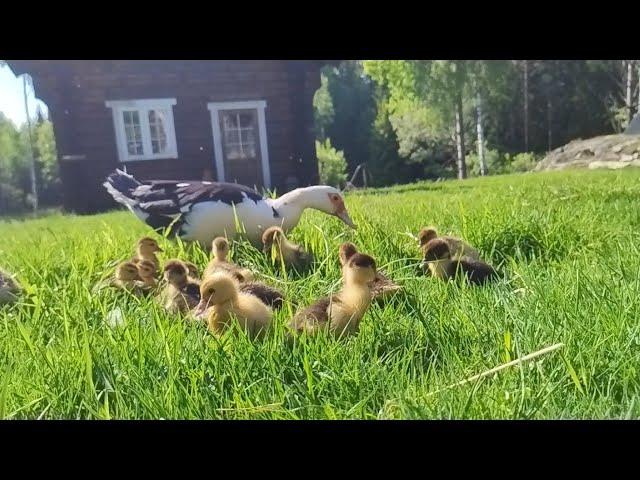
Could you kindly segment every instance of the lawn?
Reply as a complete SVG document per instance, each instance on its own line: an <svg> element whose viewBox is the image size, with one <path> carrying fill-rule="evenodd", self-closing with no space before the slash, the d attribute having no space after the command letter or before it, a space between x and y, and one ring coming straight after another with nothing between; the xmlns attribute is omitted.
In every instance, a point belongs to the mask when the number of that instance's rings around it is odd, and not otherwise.
<svg viewBox="0 0 640 480"><path fill-rule="evenodd" d="M373 305L366 314L358 336L338 341L325 337L304 339L290 347L284 340L285 323L292 313L290 305L275 316L276 326L263 342L251 343L246 337L229 335L218 338L163 311L155 302L112 291L93 293L93 285L110 274L116 262L130 257L135 240L150 231L129 213L122 211L87 217L54 215L34 220L0 222L0 265L17 273L28 291L20 304L0 308L0 418L99 419L427 419L456 418L481 419L640 418L640 170L584 171L529 174L409 185L347 194L346 203L359 229L351 233L337 219L309 210L291 237L313 249L320 262L311 273L301 278L277 273L258 252L245 243L233 244L233 259L260 272L263 279L283 289L289 297L303 304L336 288L341 280L336 248L347 239L376 258L380 268L404 286L404 293L383 305ZM486 288L443 282L417 275L419 254L413 234L429 223L467 240L507 273L507 279ZM559 342L564 347L469 383L445 388L464 379ZM161 239L164 259L181 256L204 266L208 257L202 250ZM116 307L122 311L122 323L114 327L105 321Z"/></svg>

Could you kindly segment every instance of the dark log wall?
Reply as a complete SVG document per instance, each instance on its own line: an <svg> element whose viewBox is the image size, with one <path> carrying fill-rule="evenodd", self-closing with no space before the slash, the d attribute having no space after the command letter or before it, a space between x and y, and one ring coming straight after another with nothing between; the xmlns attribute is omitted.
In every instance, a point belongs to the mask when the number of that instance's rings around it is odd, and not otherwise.
<svg viewBox="0 0 640 480"><path fill-rule="evenodd" d="M127 171L141 180L158 179L202 179L208 169L215 180L215 164L210 112L207 108L207 102L224 101L267 100L265 113L272 184L281 193L289 188L316 183L318 174L313 132L313 96L320 84L319 61L179 61L8 61L16 74L29 73L33 77L36 95L47 104L54 127L65 191L64 203L67 209L85 213L103 210L115 205L101 185L107 175L116 168L126 164ZM104 103L109 100L140 99L146 98L177 98L177 103L173 108L178 154L178 159L146 160L121 164L118 159L112 112ZM80 160L64 160L64 156L85 156Z"/></svg>

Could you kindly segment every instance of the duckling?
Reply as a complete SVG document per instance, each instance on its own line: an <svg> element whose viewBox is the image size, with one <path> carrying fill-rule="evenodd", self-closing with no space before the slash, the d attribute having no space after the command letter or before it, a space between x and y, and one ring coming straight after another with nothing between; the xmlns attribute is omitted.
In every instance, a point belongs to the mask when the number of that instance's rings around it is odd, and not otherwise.
<svg viewBox="0 0 640 480"><path fill-rule="evenodd" d="M211 306L208 318L208 328L213 333L220 333L230 326L231 322L236 319L244 330L248 333L251 338L255 338L266 331L270 326L272 318L272 310L256 297L247 293L238 290L238 282L227 271L219 271L205 278L200 287L201 300L196 309L196 315L206 310Z"/></svg>
<svg viewBox="0 0 640 480"><path fill-rule="evenodd" d="M183 261L184 265L187 267L188 271L189 280L192 282L198 283L199 285L200 279L200 274L198 269L196 265L191 262L185 261Z"/></svg>
<svg viewBox="0 0 640 480"><path fill-rule="evenodd" d="M177 260L170 260L165 263L163 276L167 284L160 297L160 301L163 303L165 308L171 313L186 313L197 306L200 300L200 289L197 283L190 281L188 269L184 262Z"/></svg>
<svg viewBox="0 0 640 480"><path fill-rule="evenodd" d="M421 229L418 235L420 249L423 250L427 243L431 240L436 238L440 238L447 242L449 246L453 256L465 256L474 259L479 260L480 256L479 252L461 239L450 236L443 236L439 237L436 228L432 226Z"/></svg>
<svg viewBox="0 0 640 480"><path fill-rule="evenodd" d="M337 337L347 334L356 333L359 329L360 322L372 301L372 293L369 285L376 279L376 262L371 256L360 253L354 253L348 259L343 269L343 276L344 286L340 292L329 297L322 298L296 314L289 324L289 328L297 333L314 334L322 329L327 328Z"/></svg>
<svg viewBox="0 0 640 480"><path fill-rule="evenodd" d="M110 286L128 291L137 295L142 295L149 292L150 288L144 284L139 274L138 268L136 264L130 261L119 263L116 269L115 274Z"/></svg>
<svg viewBox="0 0 640 480"><path fill-rule="evenodd" d="M254 276L250 270L238 266L228 261L227 258L229 251L229 243L225 237L216 237L212 243L212 257L203 274L203 279L219 271L225 271L233 275L241 282L253 280Z"/></svg>
<svg viewBox="0 0 640 480"><path fill-rule="evenodd" d="M385 275L379 271L376 271L376 275L374 281L369 285L374 299L381 299L390 295L400 290L402 287L398 285ZM344 269L348 261L354 254L358 253L357 247L352 242L344 242L339 248L339 257L341 265Z"/></svg>
<svg viewBox="0 0 640 480"><path fill-rule="evenodd" d="M435 238L426 243L423 249L424 253L424 262L429 269L432 276L446 280L461 275L465 276L472 284L481 284L494 279L498 276L497 271L490 265L480 260L465 256L459 257L452 256L450 244L444 238Z"/></svg>
<svg viewBox="0 0 640 480"><path fill-rule="evenodd" d="M263 252L270 256L273 250L275 254L274 258L277 263L284 262L285 266L301 270L308 268L313 261L313 255L305 251L302 247L291 242L287 239L282 228L277 226L266 229L262 236Z"/></svg>
<svg viewBox="0 0 640 480"><path fill-rule="evenodd" d="M141 280L144 285L148 287L153 288L157 287L158 283L156 279L157 275L157 270L156 266L152 261L148 260L140 260L137 264L138 273Z"/></svg>
<svg viewBox="0 0 640 480"><path fill-rule="evenodd" d="M131 261L137 264L142 260L148 260L154 263L157 269L159 268L160 264L155 252L163 252L155 239L148 237L142 237L136 244L136 254Z"/></svg>
<svg viewBox="0 0 640 480"><path fill-rule="evenodd" d="M15 278L13 276L2 270L0 270L0 305L7 304L15 302L18 298L22 291L22 288Z"/></svg>
<svg viewBox="0 0 640 480"><path fill-rule="evenodd" d="M245 293L255 296L266 305L275 310L283 307L284 303L284 294L276 289L261 282L252 281L250 282L240 283L239 287L239 291Z"/></svg>

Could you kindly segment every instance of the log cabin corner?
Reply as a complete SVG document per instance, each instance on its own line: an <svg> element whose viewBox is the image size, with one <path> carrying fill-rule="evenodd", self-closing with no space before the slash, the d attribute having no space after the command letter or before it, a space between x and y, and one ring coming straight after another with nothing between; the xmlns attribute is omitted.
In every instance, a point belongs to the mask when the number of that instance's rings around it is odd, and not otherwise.
<svg viewBox="0 0 640 480"><path fill-rule="evenodd" d="M315 152L313 97L320 84L320 68L331 61L216 60L196 61L10 60L6 62L17 76L26 73L32 77L36 96L47 104L56 139L65 210L81 213L93 213L113 208L116 204L101 185L107 175L117 168L123 169L142 181L156 179L214 180L232 182L260 188L276 189L279 193L318 182L318 167Z"/></svg>

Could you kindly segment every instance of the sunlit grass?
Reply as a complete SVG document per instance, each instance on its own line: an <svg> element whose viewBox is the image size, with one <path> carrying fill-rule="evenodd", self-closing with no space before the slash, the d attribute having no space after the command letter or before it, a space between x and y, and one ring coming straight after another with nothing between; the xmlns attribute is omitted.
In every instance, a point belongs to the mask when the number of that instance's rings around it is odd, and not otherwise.
<svg viewBox="0 0 640 480"><path fill-rule="evenodd" d="M637 418L640 414L640 302L640 171L630 170L616 172L559 172L410 185L347 194L347 205L358 230L350 231L335 218L308 210L290 237L314 252L318 262L305 276L282 272L268 257L245 242L232 244L232 259L259 272L262 279L285 291L287 297L301 305L339 288L338 244L348 239L373 256L384 271L404 286L404 293L367 311L359 336L339 341L322 336L287 346L284 325L296 309L289 305L275 315L275 327L261 343L231 333L216 339L203 328L170 316L152 300L135 298L110 290L94 293L94 285L111 274L116 263L131 256L136 239L150 231L127 211L87 217L55 215L33 220L0 222L0 266L17 273L27 292L20 304L0 309L0 418L270 418ZM417 275L419 256L414 237L421 226L435 224L441 232L462 236L508 275L503 282L483 288L441 282ZM474 382L437 392L446 386L561 341L563 348ZM165 251L163 258L186 258L204 268L208 255L198 248L157 237ZM125 324L112 329L104 320L117 307Z"/></svg>

